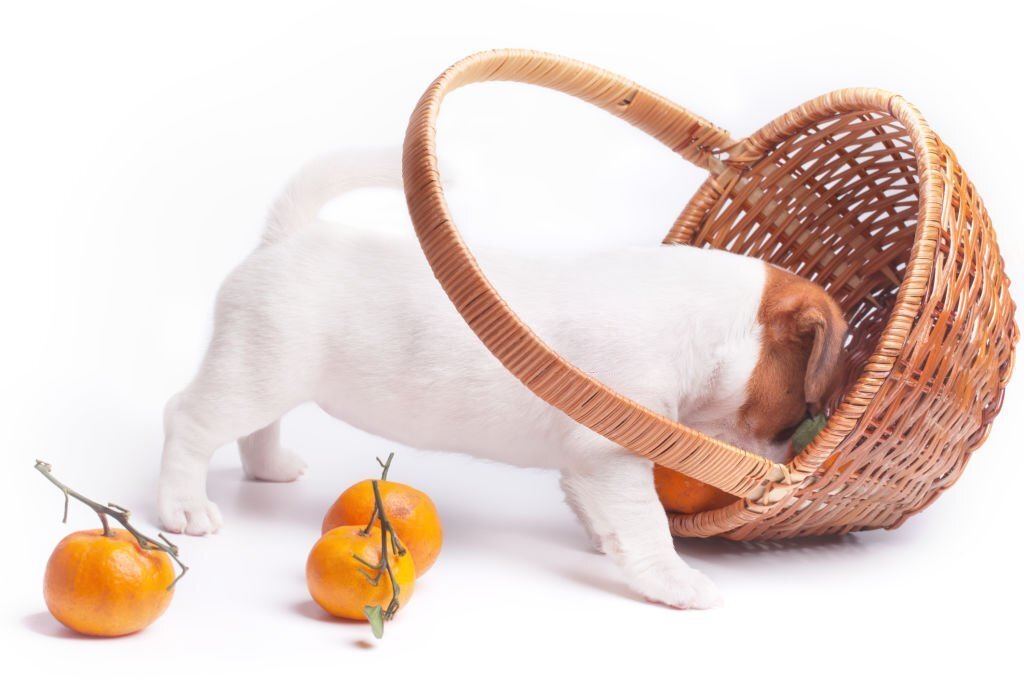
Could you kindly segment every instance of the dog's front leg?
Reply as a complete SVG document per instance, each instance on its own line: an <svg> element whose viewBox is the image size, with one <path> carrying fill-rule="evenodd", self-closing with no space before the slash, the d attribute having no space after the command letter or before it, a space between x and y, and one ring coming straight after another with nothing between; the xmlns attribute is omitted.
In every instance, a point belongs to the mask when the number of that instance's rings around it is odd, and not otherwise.
<svg viewBox="0 0 1024 683"><path fill-rule="evenodd" d="M281 365L270 361L239 363L234 354L227 354L214 347L209 353L197 377L187 388L169 401L165 413L165 439L161 468L158 506L161 522L168 531L200 535L216 532L222 524L219 508L207 498L206 487L208 466L215 449L238 439L246 470L252 477L282 481L292 480L300 475L305 463L279 446L277 420L288 410L299 403L304 389L301 384L289 380L290 374L275 370Z"/></svg>
<svg viewBox="0 0 1024 683"><path fill-rule="evenodd" d="M566 502L575 514L583 528L593 549L600 553L611 553L615 541L609 526L604 520L594 516L601 512L597 505L586 506L582 499L589 493L585 478L574 476L571 471L563 471L560 482Z"/></svg>
<svg viewBox="0 0 1024 683"><path fill-rule="evenodd" d="M218 506L207 498L206 487L208 465L215 449L219 446L209 438L201 422L190 417L188 410L192 401L179 394L171 398L165 409L165 440L161 463L158 504L160 520L166 530L177 533L185 532L194 535L203 535L217 531L223 524Z"/></svg>
<svg viewBox="0 0 1024 683"><path fill-rule="evenodd" d="M647 599L679 608L708 608L721 604L719 593L711 581L700 572L688 566L676 552L668 526L667 517L657 497L653 482L652 464L646 460L620 450L610 450L590 457L563 475L563 486L573 505L598 539L601 550L614 557L626 575L629 585Z"/></svg>

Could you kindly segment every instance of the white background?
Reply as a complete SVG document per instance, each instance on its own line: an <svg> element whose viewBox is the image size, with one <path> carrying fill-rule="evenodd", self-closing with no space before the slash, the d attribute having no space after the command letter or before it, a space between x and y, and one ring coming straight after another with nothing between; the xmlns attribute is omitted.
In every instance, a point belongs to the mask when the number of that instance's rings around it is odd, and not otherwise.
<svg viewBox="0 0 1024 683"><path fill-rule="evenodd" d="M35 457L53 462L57 476L86 493L130 506L143 526L152 530L163 401L190 378L209 333L213 296L222 277L256 245L266 207L287 176L306 159L342 145L400 144L408 115L425 87L449 64L477 50L499 47L537 48L579 58L632 78L742 136L802 101L839 87L867 85L898 91L914 102L955 151L986 200L1013 280L1024 278L1019 22L986 3L756 3L558 3L529 1L510 3L188 3L25 3L0 15L2 246L0 257L4 525L0 670L34 669L33 679L206 681L233 676L331 680L409 672L406 680L656 676L663 680L816 680L960 678L1005 679L1018 654L1022 600L1019 559L1022 381L1019 371L991 436L954 488L899 530L767 545L679 541L679 551L718 582L727 605L708 612L680 612L648 604L631 594L608 559L590 552L549 471L527 471L400 447L392 475L432 494L446 526L445 551L380 643L365 626L328 620L307 598L302 569L326 507L344 487L375 472L374 458L396 445L355 431L307 406L286 419L283 438L312 464L307 478L287 486L243 481L233 446L215 456L209 487L227 522L218 537L179 540L191 568L165 617L137 636L113 640L80 639L56 624L45 611L40 584L47 554L66 532L96 524L87 508L74 505L69 529L59 525L61 495L31 469ZM458 179L448 198L469 243L636 244L659 241L703 175L624 123L560 94L515 84L485 84L449 96L439 126L440 157ZM337 217L412 234L400 193L376 190L332 206Z"/></svg>

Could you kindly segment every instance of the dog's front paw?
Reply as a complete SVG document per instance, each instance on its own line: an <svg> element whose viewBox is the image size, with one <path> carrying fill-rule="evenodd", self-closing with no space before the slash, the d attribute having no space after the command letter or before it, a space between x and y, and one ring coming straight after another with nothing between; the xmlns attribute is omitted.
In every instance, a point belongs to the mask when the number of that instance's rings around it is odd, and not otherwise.
<svg viewBox="0 0 1024 683"><path fill-rule="evenodd" d="M723 605L719 591L706 575L689 567L680 561L667 566L652 566L631 575L629 582L632 588L649 600L680 609L706 609Z"/></svg>
<svg viewBox="0 0 1024 683"><path fill-rule="evenodd" d="M222 516L216 504L203 497L182 497L171 494L161 494L159 504L159 512L161 524L167 531L175 533L185 533L191 535L205 535L214 533L222 527Z"/></svg>

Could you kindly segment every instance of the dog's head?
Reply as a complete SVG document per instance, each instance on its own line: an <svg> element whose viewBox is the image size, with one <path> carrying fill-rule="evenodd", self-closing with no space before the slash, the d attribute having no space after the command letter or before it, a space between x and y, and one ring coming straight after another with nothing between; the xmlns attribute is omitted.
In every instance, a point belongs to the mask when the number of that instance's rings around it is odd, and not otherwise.
<svg viewBox="0 0 1024 683"><path fill-rule="evenodd" d="M760 330L755 361L745 360L744 384L739 380L729 403L730 410L720 412L714 423L712 435L737 446L780 462L787 462L792 456L790 443L796 428L809 416L822 412L838 386L844 362L847 325L838 305L820 286L774 266L766 266L766 278L757 315Z"/></svg>

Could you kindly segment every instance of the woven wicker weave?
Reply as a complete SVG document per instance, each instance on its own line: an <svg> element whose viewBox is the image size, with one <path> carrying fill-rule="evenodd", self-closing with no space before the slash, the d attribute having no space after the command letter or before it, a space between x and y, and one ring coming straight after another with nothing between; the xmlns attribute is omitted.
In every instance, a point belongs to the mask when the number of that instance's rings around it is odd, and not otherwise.
<svg viewBox="0 0 1024 683"><path fill-rule="evenodd" d="M741 497L724 508L688 515L670 514L670 526L675 535L765 539L896 527L956 481L972 452L985 441L1010 377L1018 334L1003 264L985 207L954 156L911 104L897 94L865 88L839 90L807 102L742 140L631 81L575 60L527 50L497 50L475 54L451 66L426 90L411 116L404 149L405 190L412 221L434 273L467 323L498 359L533 392L574 419L638 455ZM435 124L443 97L458 86L489 80L521 81L556 89L592 103L640 128L710 174L673 224L665 241L720 248L764 259L822 284L842 307L850 326L844 396L832 408L826 428L789 465L779 465L711 438L665 418L620 395L568 363L532 333L491 287L455 228L444 199L436 163Z"/></svg>

